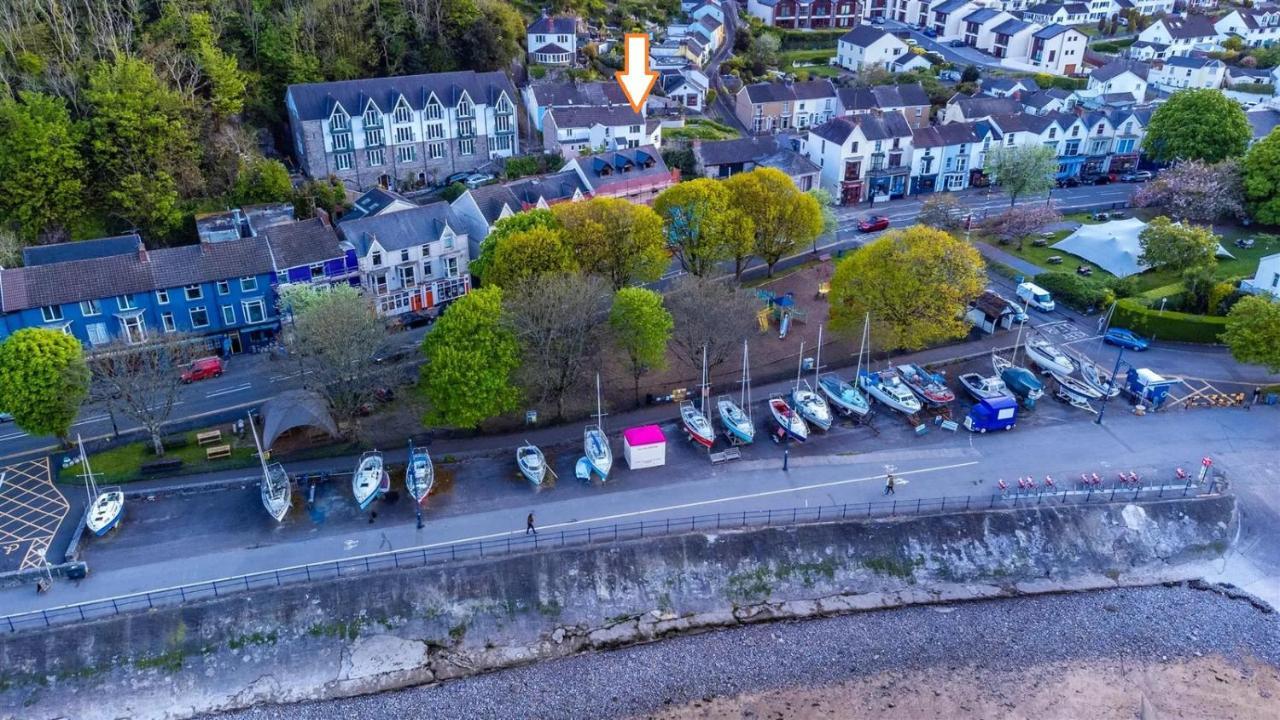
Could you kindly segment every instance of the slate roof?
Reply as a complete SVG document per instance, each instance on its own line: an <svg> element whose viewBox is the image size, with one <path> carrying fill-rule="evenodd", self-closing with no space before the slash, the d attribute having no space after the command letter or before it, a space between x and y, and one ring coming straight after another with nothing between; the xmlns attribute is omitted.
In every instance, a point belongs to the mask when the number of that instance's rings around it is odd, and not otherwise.
<svg viewBox="0 0 1280 720"><path fill-rule="evenodd" d="M575 83L570 82L544 81L531 83L530 88L538 105L542 107L564 107L588 105L628 104L623 92L616 81Z"/></svg>
<svg viewBox="0 0 1280 720"><path fill-rule="evenodd" d="M1069 26L1057 24L1056 23L1047 26L1034 33L1034 37L1045 39L1050 39L1074 29Z"/></svg>
<svg viewBox="0 0 1280 720"><path fill-rule="evenodd" d="M834 85L828 80L820 79L810 81L790 83L783 82L759 83L744 86L751 104L813 99L837 96Z"/></svg>
<svg viewBox="0 0 1280 720"><path fill-rule="evenodd" d="M334 229L319 218L268 227L262 234L270 249L276 270L281 271L294 267L309 265L342 256L343 252L339 245L339 238Z"/></svg>
<svg viewBox="0 0 1280 720"><path fill-rule="evenodd" d="M1278 126L1280 126L1280 111L1268 108L1263 110L1253 110L1245 114L1248 120L1252 129L1252 136L1254 140L1261 140L1271 133Z"/></svg>
<svg viewBox="0 0 1280 720"><path fill-rule="evenodd" d="M972 0L943 0L945 1L931 8L931 12L948 14L957 10L967 4Z"/></svg>
<svg viewBox="0 0 1280 720"><path fill-rule="evenodd" d="M1093 71L1091 77L1103 82L1113 79L1127 72L1131 72L1145 80L1149 76L1150 66L1144 62L1129 60L1117 59Z"/></svg>
<svg viewBox="0 0 1280 720"><path fill-rule="evenodd" d="M1012 36L1034 26L1033 24L1015 18L1011 18L1003 22L993 28L993 32L1003 35Z"/></svg>
<svg viewBox="0 0 1280 720"><path fill-rule="evenodd" d="M524 178L506 184L505 188L517 203L513 210L517 211L525 206L535 205L541 199L549 204L573 198L576 191L586 195L591 190L583 184L578 174L572 170L568 170L543 176Z"/></svg>
<svg viewBox="0 0 1280 720"><path fill-rule="evenodd" d="M819 137L842 146L856 128L852 118L836 117L826 123L810 128L810 132Z"/></svg>
<svg viewBox="0 0 1280 720"><path fill-rule="evenodd" d="M493 104L504 91L513 104L518 102L518 96L508 77L500 71L481 73L470 71L451 72L291 85L287 90L287 96L302 121L327 119L338 103L352 116L361 114L370 99L385 113L391 112L401 94L414 110L422 110L433 93L444 106L455 106L465 92L476 104Z"/></svg>
<svg viewBox="0 0 1280 720"><path fill-rule="evenodd" d="M546 54L567 54L571 51L555 43L550 43L533 48L533 51Z"/></svg>
<svg viewBox="0 0 1280 720"><path fill-rule="evenodd" d="M841 105L847 111L856 111L914 106L928 106L930 102L927 94L919 83L898 85L875 86L868 88L842 88L837 92Z"/></svg>
<svg viewBox="0 0 1280 720"><path fill-rule="evenodd" d="M504 207L514 212L518 211L521 206L518 200L506 184L493 184L467 190L466 194L472 198L488 225L492 226L501 216Z"/></svg>
<svg viewBox="0 0 1280 720"><path fill-rule="evenodd" d="M1192 14L1181 17L1166 16L1159 21L1163 23L1172 38L1179 39L1213 38L1217 36L1217 32L1210 20L1204 16Z"/></svg>
<svg viewBox="0 0 1280 720"><path fill-rule="evenodd" d="M53 263L0 271L0 290L4 312L97 299L274 272L269 246L259 237L215 243L206 243L147 251L145 261L136 253Z"/></svg>
<svg viewBox="0 0 1280 720"><path fill-rule="evenodd" d="M529 25L527 29L527 34L576 34L577 18L570 16L548 16L544 15Z"/></svg>
<svg viewBox="0 0 1280 720"><path fill-rule="evenodd" d="M136 233L122 235L82 241L24 247L22 253L24 266L30 266L97 258L134 253L143 242Z"/></svg>
<svg viewBox="0 0 1280 720"><path fill-rule="evenodd" d="M1056 88L1052 88L1046 91L1041 91L1027 94L1018 99L1024 106L1039 109L1049 106L1056 101L1063 102L1069 97L1070 93Z"/></svg>
<svg viewBox="0 0 1280 720"><path fill-rule="evenodd" d="M820 137L842 145L857 127L867 140L882 140L897 137L912 137L912 130L906 119L899 113L889 113L882 116L876 115L857 115L849 118L839 117L810 130Z"/></svg>
<svg viewBox="0 0 1280 720"><path fill-rule="evenodd" d="M990 8L982 8L972 12L964 17L963 22L970 23L981 24L989 21L999 15L1002 11Z"/></svg>
<svg viewBox="0 0 1280 720"><path fill-rule="evenodd" d="M704 166L752 162L777 152L779 147L776 135L760 135L728 140L703 142L693 150Z"/></svg>
<svg viewBox="0 0 1280 720"><path fill-rule="evenodd" d="M711 15L705 15L699 20L698 24L707 30L713 32L722 26L720 21Z"/></svg>
<svg viewBox="0 0 1280 720"><path fill-rule="evenodd" d="M1165 60L1165 64L1177 67L1193 69L1199 69L1208 66L1219 66L1224 64L1219 60L1207 57L1175 56Z"/></svg>
<svg viewBox="0 0 1280 720"><path fill-rule="evenodd" d="M670 172L656 148L650 144L638 148L613 151L580 157L574 160L586 175L593 191L599 189L606 189L612 185L647 177L670 176Z"/></svg>
<svg viewBox="0 0 1280 720"><path fill-rule="evenodd" d="M821 171L820 167L808 159L796 152L786 148L781 148L777 152L763 158L756 160L757 165L776 169L792 177L817 174Z"/></svg>
<svg viewBox="0 0 1280 720"><path fill-rule="evenodd" d="M629 105L614 105L612 106L584 106L553 108L547 111L547 117L553 117L557 128L587 128L597 125L616 127L627 125L644 124L644 116L634 111Z"/></svg>
<svg viewBox="0 0 1280 720"><path fill-rule="evenodd" d="M1058 3L1040 3L1030 7L1025 10L1025 14L1051 16L1056 13L1059 8L1064 6Z"/></svg>
<svg viewBox="0 0 1280 720"><path fill-rule="evenodd" d="M398 250L425 244L439 240L446 226L453 228L455 233L465 232L464 227L448 203L438 202L403 211L351 221L340 226L344 238L354 246L359 256L366 255L375 239L381 247L387 250Z"/></svg>
<svg viewBox="0 0 1280 720"><path fill-rule="evenodd" d="M913 147L939 147L979 142L979 136L976 131L973 123L950 123L923 128L913 129Z"/></svg>
<svg viewBox="0 0 1280 720"><path fill-rule="evenodd" d="M1064 6L1068 13L1072 15L1087 15L1089 12L1089 7L1087 4L1079 3L1069 3Z"/></svg>
<svg viewBox="0 0 1280 720"><path fill-rule="evenodd" d="M840 42L851 44L864 49L885 37L891 35L886 31L869 24L859 24L840 38Z"/></svg>
<svg viewBox="0 0 1280 720"><path fill-rule="evenodd" d="M339 222L345 222L371 216L376 215L395 202L414 204L410 200L392 191L380 188L374 188L367 191L358 198L353 205L342 217Z"/></svg>
<svg viewBox="0 0 1280 720"><path fill-rule="evenodd" d="M1039 90L1039 86L1034 79L1026 78L992 78L990 79L984 79L981 84L983 91L990 92L999 90L1007 93L1016 91L1020 89L1029 92L1034 92Z"/></svg>
<svg viewBox="0 0 1280 720"><path fill-rule="evenodd" d="M965 97L952 98L951 103L958 105L965 118L974 119L990 115L1014 113L1021 109L1017 100L1006 97L980 96Z"/></svg>

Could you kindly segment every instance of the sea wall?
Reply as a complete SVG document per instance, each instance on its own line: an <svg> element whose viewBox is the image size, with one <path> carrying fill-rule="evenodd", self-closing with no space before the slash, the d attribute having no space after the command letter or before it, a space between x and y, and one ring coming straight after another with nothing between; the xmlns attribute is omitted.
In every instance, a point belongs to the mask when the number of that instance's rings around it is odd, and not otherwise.
<svg viewBox="0 0 1280 720"><path fill-rule="evenodd" d="M91 622L0 636L0 718L180 718L259 703L338 697L448 679L527 662L657 639L671 634L784 618L800 618L913 604L1185 580L1200 577L1203 564L1225 554L1236 531L1235 502L1229 495L1134 504L1044 507L939 516L828 523L713 534L701 533L508 556L489 561L380 573L243 594Z"/></svg>

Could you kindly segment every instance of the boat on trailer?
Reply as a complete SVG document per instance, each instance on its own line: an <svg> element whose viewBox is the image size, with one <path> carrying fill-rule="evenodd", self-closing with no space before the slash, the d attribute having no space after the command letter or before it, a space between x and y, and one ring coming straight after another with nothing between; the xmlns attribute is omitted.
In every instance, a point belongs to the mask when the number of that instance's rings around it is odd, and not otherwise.
<svg viewBox="0 0 1280 720"><path fill-rule="evenodd" d="M776 424L789 437L800 442L806 441L809 435L808 427L804 419L792 409L782 396L775 394L768 399L770 411Z"/></svg>
<svg viewBox="0 0 1280 720"><path fill-rule="evenodd" d="M613 460L612 452L607 436L602 427L602 411L599 373L596 377L597 391L597 405L596 424L584 428L584 448L585 456L595 473L599 475L602 481L606 480L612 466Z"/></svg>
<svg viewBox="0 0 1280 720"><path fill-rule="evenodd" d="M955 400L955 394L946 386L944 376L934 373L930 373L918 364L904 364L897 367L900 376L909 388L922 400L930 405L939 406L949 404Z"/></svg>
<svg viewBox="0 0 1280 720"><path fill-rule="evenodd" d="M543 452L536 446L527 442L518 448L516 454L517 465L522 475L535 485L541 485L545 477L547 469Z"/></svg>
<svg viewBox="0 0 1280 720"><path fill-rule="evenodd" d="M1097 364L1085 357L1081 357L1077 359L1084 382L1103 396L1114 398L1120 394L1121 389L1110 375L1104 372Z"/></svg>
<svg viewBox="0 0 1280 720"><path fill-rule="evenodd" d="M705 403L708 384L707 375L706 346L703 350L703 358L702 381L699 388L700 405L696 406L692 401L685 401L680 404L679 409L682 426L691 440L709 449L715 444L715 431L701 404Z"/></svg>
<svg viewBox="0 0 1280 720"><path fill-rule="evenodd" d="M263 472L263 478L260 488L261 499L264 507L277 522L281 522L291 507L292 493L292 486L286 471L280 463L267 464L264 452L257 435L253 418L251 414L247 420L253 436Z"/></svg>
<svg viewBox="0 0 1280 720"><path fill-rule="evenodd" d="M354 497L360 509L364 510L381 494L390 486L387 478L381 453L374 451L368 451L362 455L353 476L352 483Z"/></svg>
<svg viewBox="0 0 1280 720"><path fill-rule="evenodd" d="M740 398L736 401L726 395L722 395L717 398L717 409L722 423L732 441L741 444L750 444L754 441L755 426L750 414L751 402L749 398L750 388L748 356L748 345L744 339L743 348L743 361Z"/></svg>
<svg viewBox="0 0 1280 720"><path fill-rule="evenodd" d="M1029 407L1044 394L1044 385L1033 372L1023 367L1014 365L1011 361L993 353L992 358L993 368L1008 389L1016 395L1026 399Z"/></svg>
<svg viewBox="0 0 1280 720"><path fill-rule="evenodd" d="M833 419L830 409L825 400L808 382L800 380L803 367L804 344L802 340L797 364L797 380L791 395L791 406L805 420L813 426L825 432L830 429ZM818 348L815 354L814 379L816 383L820 365L820 358L822 333L823 327L819 325Z"/></svg>
<svg viewBox="0 0 1280 720"><path fill-rule="evenodd" d="M1029 361L1047 372L1062 375L1071 375L1076 369L1075 364L1068 355L1047 340L1040 338L1027 341L1024 351Z"/></svg>
<svg viewBox="0 0 1280 720"><path fill-rule="evenodd" d="M991 399L1011 394L1003 379L996 376L985 377L977 372L960 374L958 381L968 394L976 400Z"/></svg>
<svg viewBox="0 0 1280 720"><path fill-rule="evenodd" d="M408 493L419 504L423 503L429 495L434 483L434 467L427 448L414 446L411 440L409 446L409 461L405 471L405 482Z"/></svg>
<svg viewBox="0 0 1280 720"><path fill-rule="evenodd" d="M870 405L865 396L849 383L833 373L829 373L818 378L818 388L826 397L830 406L838 412L847 415L866 416L870 410Z"/></svg>
<svg viewBox="0 0 1280 720"><path fill-rule="evenodd" d="M1101 399L1104 394L1100 391L1090 386L1086 383L1074 377L1057 373L1051 373L1059 387L1072 395L1090 400Z"/></svg>
<svg viewBox="0 0 1280 720"><path fill-rule="evenodd" d="M896 372L891 369L887 369L879 372L861 371L859 378L859 384L869 395L881 403L892 409L907 415L914 415L922 409L921 402L902 380Z"/></svg>
<svg viewBox="0 0 1280 720"><path fill-rule="evenodd" d="M123 491L118 488L107 488L100 491L97 485L84 450L82 440L77 435L77 442L88 495L88 507L85 517L86 528L96 536L101 537L118 525L123 516L125 500Z"/></svg>

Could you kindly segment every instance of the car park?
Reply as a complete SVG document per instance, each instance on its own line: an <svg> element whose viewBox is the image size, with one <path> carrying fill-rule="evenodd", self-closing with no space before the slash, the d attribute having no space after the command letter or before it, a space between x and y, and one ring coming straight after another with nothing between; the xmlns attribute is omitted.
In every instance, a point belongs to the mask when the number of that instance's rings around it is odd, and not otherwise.
<svg viewBox="0 0 1280 720"><path fill-rule="evenodd" d="M872 215L864 218L858 223L858 229L862 232L875 232L889 228L890 222L886 216Z"/></svg>
<svg viewBox="0 0 1280 720"><path fill-rule="evenodd" d="M447 187L457 183L465 182L473 173L469 171L463 171L454 173L448 176L443 180L442 185Z"/></svg>
<svg viewBox="0 0 1280 720"><path fill-rule="evenodd" d="M1142 337L1125 328L1110 328L1104 335L1103 339L1106 343L1118 346L1128 350L1137 351L1143 351L1149 349L1150 341Z"/></svg>

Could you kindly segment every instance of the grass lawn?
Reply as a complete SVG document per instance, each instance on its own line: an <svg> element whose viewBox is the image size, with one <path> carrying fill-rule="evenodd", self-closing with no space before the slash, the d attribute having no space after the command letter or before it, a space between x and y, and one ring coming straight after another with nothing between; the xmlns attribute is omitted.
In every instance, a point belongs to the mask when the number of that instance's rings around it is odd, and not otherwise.
<svg viewBox="0 0 1280 720"><path fill-rule="evenodd" d="M813 77L837 77L840 73L840 68L828 64L829 59L833 58L837 52L833 48L825 49L787 51L780 54L780 68L783 72L806 71Z"/></svg>
<svg viewBox="0 0 1280 720"><path fill-rule="evenodd" d="M662 128L663 139L674 140L719 140L734 139L739 137L739 133L731 127L709 119L692 119L687 121L684 128Z"/></svg>
<svg viewBox="0 0 1280 720"><path fill-rule="evenodd" d="M224 444L232 444L232 457L211 461L206 460L206 449L214 445L198 446L196 440L196 431L184 434L188 442L185 446L169 449L162 459L180 459L184 462L178 471L144 477L140 470L142 464L159 459L151 454L150 443L146 441L129 443L89 456L89 463L100 485L111 485L158 477L252 467L257 465L256 453L251 439L239 440L224 433ZM59 477L60 482L74 483L81 482L79 465L73 465L62 470Z"/></svg>

